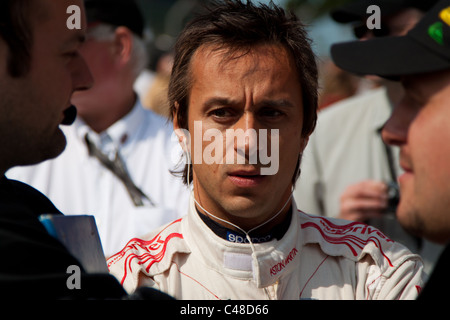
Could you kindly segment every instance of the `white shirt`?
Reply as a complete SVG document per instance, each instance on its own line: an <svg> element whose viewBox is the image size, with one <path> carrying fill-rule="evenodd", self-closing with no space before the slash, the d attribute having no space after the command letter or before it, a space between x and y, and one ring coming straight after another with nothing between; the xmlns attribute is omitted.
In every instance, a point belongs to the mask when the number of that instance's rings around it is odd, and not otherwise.
<svg viewBox="0 0 450 320"><path fill-rule="evenodd" d="M184 214L188 199L188 190L180 178L172 175L169 170L178 169L177 165L182 152L172 128L165 118L144 109L138 101L130 113L99 135L92 131L80 118L71 127L62 127L68 142L65 151L58 157L35 166L14 168L7 173L7 177L28 183L42 192L66 215L87 214L95 217L103 247L106 257L116 253L132 238L146 233ZM85 140L87 132L91 141L112 158L118 149L133 181L155 204L154 207L144 200L145 205L141 207L135 206L122 182L99 162L97 158L89 155Z"/></svg>
<svg viewBox="0 0 450 320"><path fill-rule="evenodd" d="M132 239L125 248L107 261L109 269L130 293L140 286L154 287L178 299L233 299L290 299L415 299L423 284L422 260L403 246L389 239L376 229L360 223L308 215L297 210L294 201L290 226L282 238L263 243L250 244L230 242L216 235L200 218L191 199L188 216L173 222L139 239Z"/></svg>

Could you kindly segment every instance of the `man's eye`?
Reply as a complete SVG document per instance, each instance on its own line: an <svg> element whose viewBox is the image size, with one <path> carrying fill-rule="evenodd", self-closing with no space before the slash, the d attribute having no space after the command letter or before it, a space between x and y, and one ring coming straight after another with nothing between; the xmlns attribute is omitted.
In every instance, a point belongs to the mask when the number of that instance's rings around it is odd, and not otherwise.
<svg viewBox="0 0 450 320"><path fill-rule="evenodd" d="M284 113L276 109L269 108L265 108L261 110L259 114L260 114L260 116L268 118L275 118L280 117L284 115Z"/></svg>
<svg viewBox="0 0 450 320"><path fill-rule="evenodd" d="M210 115L218 118L224 118L232 116L232 115L231 111L226 109L227 108L217 108L219 109L212 110L210 113Z"/></svg>

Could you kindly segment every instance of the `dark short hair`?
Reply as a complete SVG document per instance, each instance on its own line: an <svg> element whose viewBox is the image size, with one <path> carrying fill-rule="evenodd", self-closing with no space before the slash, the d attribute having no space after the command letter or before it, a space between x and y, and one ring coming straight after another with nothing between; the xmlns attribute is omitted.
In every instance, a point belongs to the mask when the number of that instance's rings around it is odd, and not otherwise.
<svg viewBox="0 0 450 320"><path fill-rule="evenodd" d="M298 76L300 80L303 97L304 119L302 136L307 137L312 133L315 127L317 118L318 92L318 76L315 56L311 47L311 41L308 37L304 26L293 13L286 13L283 9L272 2L268 5L263 4L255 5L250 0L245 3L239 0L227 0L220 2L215 2L207 8L207 12L193 19L180 34L175 45L175 54L168 94L172 117L176 111L178 126L183 129L188 129L188 104L192 81L190 70L191 60L197 50L204 45L216 45L235 52L243 50L249 51L252 47L263 44L281 45L289 51L294 58ZM183 177L185 182L187 173L185 168ZM299 176L296 172L294 182ZM191 174L188 180L192 180Z"/></svg>
<svg viewBox="0 0 450 320"><path fill-rule="evenodd" d="M5 41L9 48L7 62L8 73L13 77L20 77L28 73L31 65L31 50L33 42L32 37L31 23L30 0L2 0L0 3L0 36Z"/></svg>

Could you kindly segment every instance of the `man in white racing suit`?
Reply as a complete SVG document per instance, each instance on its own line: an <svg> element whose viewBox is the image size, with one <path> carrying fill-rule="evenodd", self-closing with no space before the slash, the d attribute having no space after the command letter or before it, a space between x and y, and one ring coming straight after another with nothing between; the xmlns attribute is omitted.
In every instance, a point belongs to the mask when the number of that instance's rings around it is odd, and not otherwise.
<svg viewBox="0 0 450 320"><path fill-rule="evenodd" d="M134 239L120 252L109 259L109 268L128 292L132 292L139 286L152 286L179 299L258 299L415 299L422 285L422 262L418 256L409 252L405 247L387 238L376 229L361 223L307 215L293 207L289 226L281 240L274 238L268 242L249 244L244 235L234 236L235 242L224 239L216 234L200 217L192 199L188 216L170 224L142 239Z"/></svg>
<svg viewBox="0 0 450 320"><path fill-rule="evenodd" d="M296 18L275 5L256 5L234 0L212 6L208 13L198 16L181 33L175 46L175 56L169 92L174 127L188 158L182 176L193 187L187 216L139 239L132 239L125 248L108 260L109 269L130 292L141 286L155 287L179 299L415 299L423 284L421 259L403 246L392 241L376 229L360 223L311 216L297 210L297 204L292 199L293 186L298 177L302 153L314 128L317 115L317 71L314 55L302 24Z"/></svg>

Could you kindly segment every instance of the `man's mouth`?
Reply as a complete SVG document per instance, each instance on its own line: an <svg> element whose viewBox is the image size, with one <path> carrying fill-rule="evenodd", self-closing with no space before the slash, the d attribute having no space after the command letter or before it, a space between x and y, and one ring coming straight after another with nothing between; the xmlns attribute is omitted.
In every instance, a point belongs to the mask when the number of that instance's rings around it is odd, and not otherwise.
<svg viewBox="0 0 450 320"><path fill-rule="evenodd" d="M405 156L401 153L399 162L400 166L404 172L412 173L413 171L411 163L409 162Z"/></svg>
<svg viewBox="0 0 450 320"><path fill-rule="evenodd" d="M412 164L410 160L409 151L404 147L403 146L400 150L399 161L400 166L403 170L403 171L411 173L413 172L413 168Z"/></svg>
<svg viewBox="0 0 450 320"><path fill-rule="evenodd" d="M404 172L404 173L399 176L398 179L398 180L401 185L402 181L403 183L413 176L413 170L412 166L408 160L407 162L408 157L407 159L405 155L401 150L400 159L400 166Z"/></svg>
<svg viewBox="0 0 450 320"><path fill-rule="evenodd" d="M250 187L255 187L261 184L267 177L260 174L260 170L258 169L253 169L249 170L243 170L233 171L227 174L231 182L235 185L239 187L247 188Z"/></svg>
<svg viewBox="0 0 450 320"><path fill-rule="evenodd" d="M411 168L409 166L405 165L401 165L403 164L400 165L404 172L412 173L413 172Z"/></svg>

